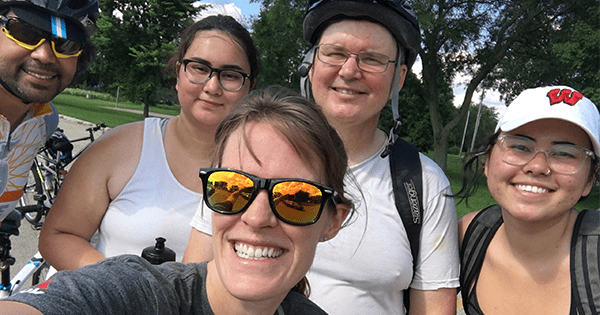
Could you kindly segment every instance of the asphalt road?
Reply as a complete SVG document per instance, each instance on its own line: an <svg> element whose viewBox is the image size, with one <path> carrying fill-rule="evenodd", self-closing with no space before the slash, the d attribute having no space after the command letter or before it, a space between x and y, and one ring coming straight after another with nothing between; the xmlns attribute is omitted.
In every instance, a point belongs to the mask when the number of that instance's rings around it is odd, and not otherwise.
<svg viewBox="0 0 600 315"><path fill-rule="evenodd" d="M16 263L11 269L11 274L14 276L29 260L37 251L39 231L33 230L31 225L25 220L21 221L20 235L11 237L12 248L11 251L11 255L16 258ZM71 140L88 136L90 134L85 130L94 124L60 115L59 127L63 129L67 137ZM79 152L89 141L81 141L79 142L73 142L74 148L73 152ZM101 132L96 132L95 137L101 136Z"/></svg>

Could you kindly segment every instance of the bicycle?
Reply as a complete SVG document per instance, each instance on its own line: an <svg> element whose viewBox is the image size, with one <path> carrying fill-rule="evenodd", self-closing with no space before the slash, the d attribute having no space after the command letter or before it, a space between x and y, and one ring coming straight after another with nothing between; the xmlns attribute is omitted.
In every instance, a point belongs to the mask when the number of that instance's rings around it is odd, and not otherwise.
<svg viewBox="0 0 600 315"><path fill-rule="evenodd" d="M66 167L80 155L95 139L95 132L108 128L103 122L86 129L90 136L75 139L70 141L64 134L64 130L58 128L39 151L33 162L29 177L29 182L25 185L23 194L18 205L1 224L0 229L0 299L10 296L14 292L18 292L30 277L32 285L38 284L44 273L48 270L49 266L38 251L23 268L11 280L10 273L10 267L17 261L10 254L11 245L10 236L19 236L19 228L23 218L27 219L34 230L39 230L58 193L67 173ZM73 142L85 141L90 140L83 148L73 155Z"/></svg>

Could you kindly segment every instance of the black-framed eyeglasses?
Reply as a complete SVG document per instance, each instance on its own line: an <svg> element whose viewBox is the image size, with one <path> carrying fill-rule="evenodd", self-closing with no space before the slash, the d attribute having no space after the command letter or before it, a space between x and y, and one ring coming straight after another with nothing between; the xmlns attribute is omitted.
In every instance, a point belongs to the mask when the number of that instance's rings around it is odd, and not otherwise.
<svg viewBox="0 0 600 315"><path fill-rule="evenodd" d="M502 160L506 163L511 165L520 166L527 164L533 159L538 152L542 152L546 154L548 165L550 169L556 173L569 175L576 173L583 168L588 158L594 158L595 154L591 150L570 144L554 144L548 149L542 149L538 148L534 141L528 137L509 135L498 136L499 146L502 156Z"/></svg>
<svg viewBox="0 0 600 315"><path fill-rule="evenodd" d="M79 56L82 52L82 44L76 41L71 40L55 36L50 33L38 28L23 21L16 17L12 17L0 16L0 23L2 26L2 30L6 36L20 46L29 50L33 50L42 45L47 39L51 44L51 46L55 54L59 58L69 58Z"/></svg>
<svg viewBox="0 0 600 315"><path fill-rule="evenodd" d="M249 78L251 75L232 69L221 69L213 68L201 62L189 59L183 59L182 62L184 66L184 71L189 81L195 84L204 84L211 78L213 73L217 73L219 83L222 88L228 91L233 92L239 91L243 87L245 80Z"/></svg>
<svg viewBox="0 0 600 315"><path fill-rule="evenodd" d="M213 211L223 214L236 214L246 210L253 201L261 189L266 189L271 209L277 218L286 223L300 226L314 224L319 218L328 200L334 196L334 190L330 187L325 186L318 183L302 179L289 178L273 179L266 179L250 174L241 171L221 168L201 168L199 175L202 180L204 192L203 196L205 204Z"/></svg>
<svg viewBox="0 0 600 315"><path fill-rule="evenodd" d="M390 60L388 56L380 53L372 52L349 52L345 47L329 44L322 44L317 47L317 58L322 62L329 65L338 66L345 64L345 63L351 55L355 54L358 68L366 72L379 73L386 72L389 63L395 64L396 60Z"/></svg>

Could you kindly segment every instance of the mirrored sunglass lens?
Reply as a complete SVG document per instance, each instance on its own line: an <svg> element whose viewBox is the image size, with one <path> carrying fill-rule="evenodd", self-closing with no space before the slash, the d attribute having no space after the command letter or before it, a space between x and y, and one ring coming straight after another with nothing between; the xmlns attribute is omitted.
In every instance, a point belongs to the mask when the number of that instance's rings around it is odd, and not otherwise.
<svg viewBox="0 0 600 315"><path fill-rule="evenodd" d="M321 190L317 187L309 183L293 181L285 181L274 186L272 191L275 208L278 214L283 218L291 222L304 224L314 221L320 210L323 197Z"/></svg>
<svg viewBox="0 0 600 315"><path fill-rule="evenodd" d="M254 185L253 181L249 178L241 174L227 171L218 171L209 175L207 182L206 192L209 207L220 212L235 212L239 211L245 207L252 193Z"/></svg>
<svg viewBox="0 0 600 315"><path fill-rule="evenodd" d="M39 43L42 38L44 38L44 35L42 31L34 27L19 21L15 20L10 20L6 28L9 32L12 37L26 44L31 45L35 45Z"/></svg>

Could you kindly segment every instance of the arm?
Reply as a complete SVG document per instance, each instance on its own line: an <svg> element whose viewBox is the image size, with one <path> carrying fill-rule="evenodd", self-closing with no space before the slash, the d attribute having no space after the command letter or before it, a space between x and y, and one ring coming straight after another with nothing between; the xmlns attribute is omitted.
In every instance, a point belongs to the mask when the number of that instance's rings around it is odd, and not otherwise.
<svg viewBox="0 0 600 315"><path fill-rule="evenodd" d="M212 236L199 231L195 228L192 228L189 239L182 262L182 263L186 263L206 261L213 259L212 244Z"/></svg>
<svg viewBox="0 0 600 315"><path fill-rule="evenodd" d="M0 301L0 315L16 314L23 315L43 315L40 311L33 307L19 302L9 301Z"/></svg>
<svg viewBox="0 0 600 315"><path fill-rule="evenodd" d="M457 289L453 288L443 288L436 290L424 290L410 289L410 308L409 315L432 314L439 314L452 315L456 314L457 302Z"/></svg>
<svg viewBox="0 0 600 315"><path fill-rule="evenodd" d="M98 228L107 209L109 202L117 196L132 176L139 160L142 144L143 122L126 125L113 129L91 145L73 164L57 198L45 221L40 235L39 248L41 253L46 260L58 270L67 269L74 269L100 261L104 258L89 242L91 238Z"/></svg>

